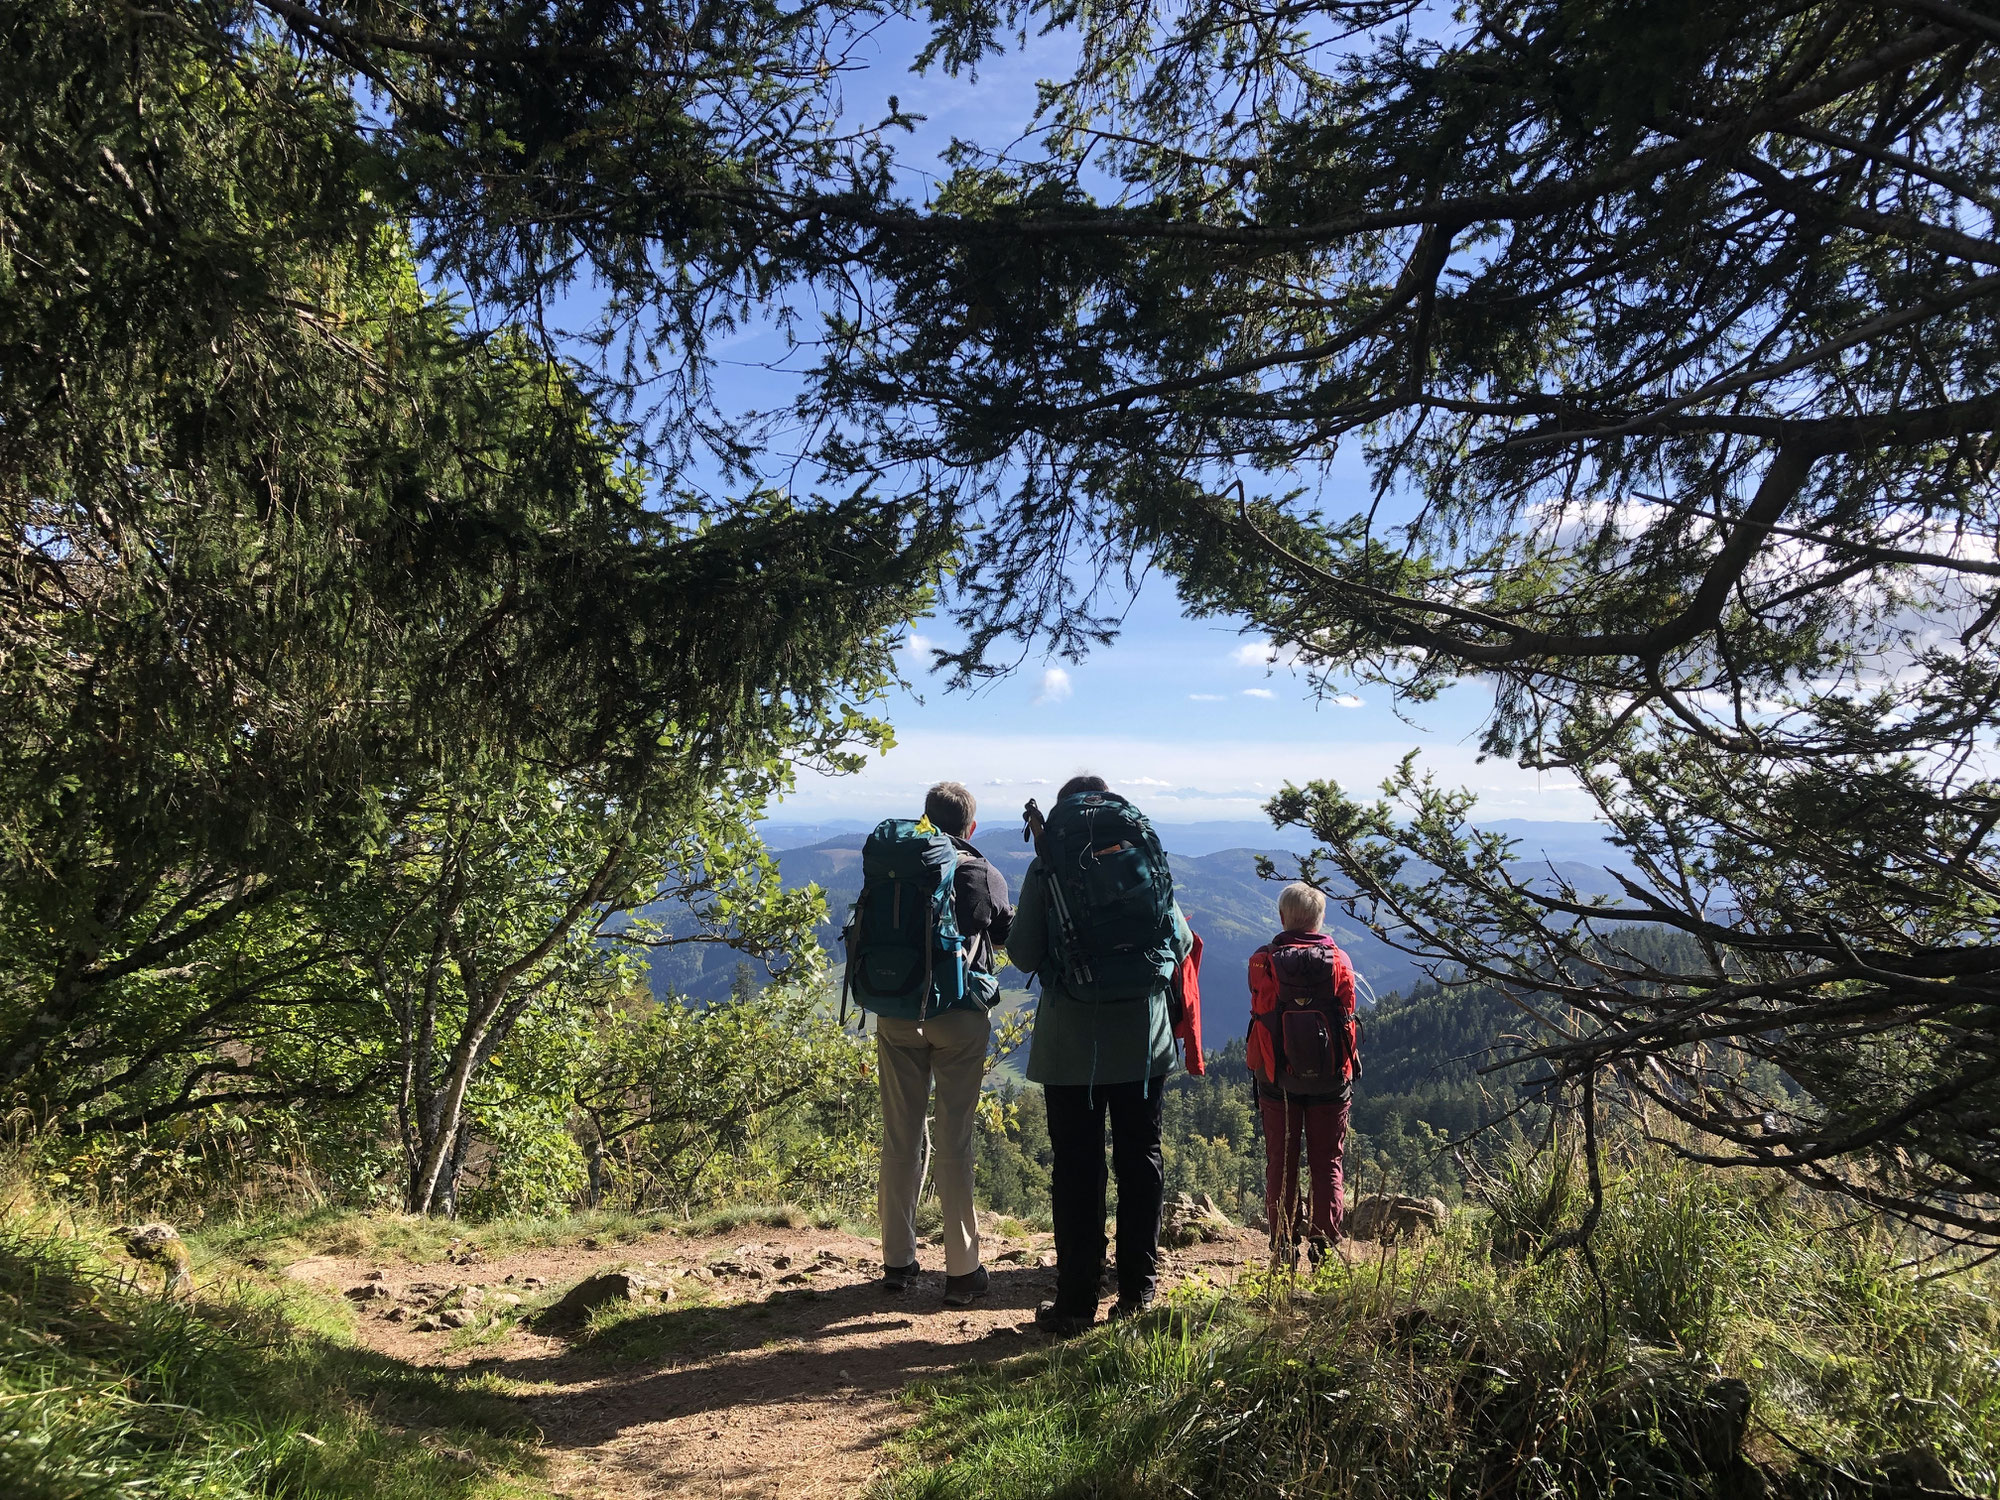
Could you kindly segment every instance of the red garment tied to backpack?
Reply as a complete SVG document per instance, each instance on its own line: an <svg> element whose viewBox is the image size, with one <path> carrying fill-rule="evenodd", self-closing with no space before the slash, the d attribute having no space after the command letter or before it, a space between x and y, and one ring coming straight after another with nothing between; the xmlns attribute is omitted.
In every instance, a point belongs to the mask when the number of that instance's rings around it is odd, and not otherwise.
<svg viewBox="0 0 2000 1500"><path fill-rule="evenodd" d="M1206 1072L1202 1053L1199 972L1203 944L1199 935L1194 933L1190 953L1176 967L1171 986L1172 1036L1182 1043L1185 1066L1188 1074L1200 1076Z"/></svg>

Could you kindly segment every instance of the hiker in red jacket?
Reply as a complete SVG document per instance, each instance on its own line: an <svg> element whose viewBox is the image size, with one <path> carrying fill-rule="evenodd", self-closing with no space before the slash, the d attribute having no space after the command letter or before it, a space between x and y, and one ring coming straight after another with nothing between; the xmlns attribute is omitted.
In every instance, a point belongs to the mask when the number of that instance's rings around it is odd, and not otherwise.
<svg viewBox="0 0 2000 1500"><path fill-rule="evenodd" d="M1278 902L1283 931L1250 957L1249 974L1252 1002L1246 1059L1256 1081L1266 1147L1266 1210L1274 1261L1293 1263L1301 1240L1314 1262L1340 1238L1342 1210L1342 1160L1358 1052L1354 974L1348 957L1321 928L1326 899L1316 888L1296 882L1283 889ZM1300 1198L1300 1137L1310 1180L1310 1212Z"/></svg>

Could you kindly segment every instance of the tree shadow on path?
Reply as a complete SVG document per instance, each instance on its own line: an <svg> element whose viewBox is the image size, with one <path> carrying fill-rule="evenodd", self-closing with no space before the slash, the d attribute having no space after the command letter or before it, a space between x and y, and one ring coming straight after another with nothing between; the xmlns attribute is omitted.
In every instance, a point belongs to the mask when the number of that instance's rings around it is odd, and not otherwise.
<svg viewBox="0 0 2000 1500"><path fill-rule="evenodd" d="M479 1361L471 1368L558 1389L521 1398L524 1413L540 1423L554 1448L587 1448L605 1444L630 1428L706 1413L740 1414L746 1407L861 1401L892 1396L912 1381L947 1372L969 1361L996 1361L1043 1346L1032 1326L1033 1309L1054 1287L1053 1271L991 1267L992 1292L967 1309L941 1307L942 1278L933 1274L902 1295L885 1294L874 1280L827 1287L777 1290L758 1300L666 1306L584 1334L557 1355Z"/></svg>

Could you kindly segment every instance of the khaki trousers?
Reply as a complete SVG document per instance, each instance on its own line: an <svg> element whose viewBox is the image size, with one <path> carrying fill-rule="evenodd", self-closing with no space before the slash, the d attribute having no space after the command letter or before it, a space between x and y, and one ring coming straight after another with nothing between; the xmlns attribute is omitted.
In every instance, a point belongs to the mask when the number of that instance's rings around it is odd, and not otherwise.
<svg viewBox="0 0 2000 1500"><path fill-rule="evenodd" d="M882 1110L881 1163L877 1204L885 1266L906 1266L916 1262L915 1210L927 1164L934 1175L942 1207L946 1273L955 1276L968 1274L982 1263L973 1201L975 1117L990 1034L990 1019L983 1009L947 1009L922 1021L878 1017L876 1039ZM933 1080L936 1086L936 1117L934 1130L926 1122Z"/></svg>

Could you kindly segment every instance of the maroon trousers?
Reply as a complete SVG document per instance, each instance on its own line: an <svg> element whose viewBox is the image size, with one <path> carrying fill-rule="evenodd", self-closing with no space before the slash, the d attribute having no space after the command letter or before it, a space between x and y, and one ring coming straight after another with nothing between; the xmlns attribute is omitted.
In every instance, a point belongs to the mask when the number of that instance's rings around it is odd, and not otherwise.
<svg viewBox="0 0 2000 1500"><path fill-rule="evenodd" d="M1271 1097L1259 1090L1259 1102L1266 1148L1266 1212L1273 1242L1295 1243L1302 1239L1331 1242L1340 1238L1343 1203L1342 1159L1351 1101L1340 1097L1317 1100L1304 1096ZM1300 1148L1302 1140L1310 1185L1310 1211L1301 1200Z"/></svg>

